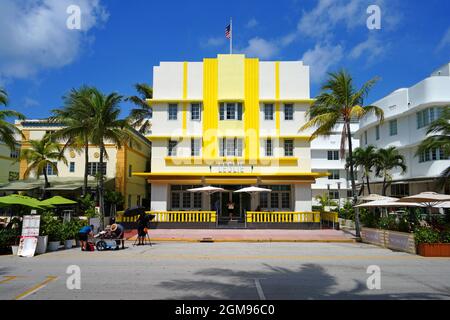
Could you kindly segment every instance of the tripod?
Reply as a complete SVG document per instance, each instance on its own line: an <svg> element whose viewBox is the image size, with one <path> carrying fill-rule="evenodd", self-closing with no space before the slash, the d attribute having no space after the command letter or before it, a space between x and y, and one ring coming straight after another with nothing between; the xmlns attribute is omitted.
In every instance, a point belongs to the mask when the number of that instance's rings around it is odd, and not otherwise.
<svg viewBox="0 0 450 320"><path fill-rule="evenodd" d="M150 244L148 245L152 246L152 245L148 232L146 232L146 234L144 238L144 245ZM138 235L135 240L133 246L136 246L139 242L139 235Z"/></svg>

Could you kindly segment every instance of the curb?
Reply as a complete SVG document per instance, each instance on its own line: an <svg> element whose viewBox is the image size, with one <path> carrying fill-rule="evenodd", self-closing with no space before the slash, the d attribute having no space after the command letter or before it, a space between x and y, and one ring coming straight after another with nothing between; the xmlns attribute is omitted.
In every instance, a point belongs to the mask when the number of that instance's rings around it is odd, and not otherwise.
<svg viewBox="0 0 450 320"><path fill-rule="evenodd" d="M310 239L256 239L205 239L183 238L150 238L152 242L178 242L201 243L213 243L217 242L226 243L224 242L233 243L284 243L344 243L356 243L355 239L334 239L324 240L316 239L318 240ZM127 239L127 241L135 241L135 239Z"/></svg>

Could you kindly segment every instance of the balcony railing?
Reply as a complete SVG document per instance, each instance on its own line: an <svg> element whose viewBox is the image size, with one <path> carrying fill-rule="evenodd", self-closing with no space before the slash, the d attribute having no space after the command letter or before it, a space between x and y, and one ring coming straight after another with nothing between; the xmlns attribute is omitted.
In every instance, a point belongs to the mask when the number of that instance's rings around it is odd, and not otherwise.
<svg viewBox="0 0 450 320"><path fill-rule="evenodd" d="M148 211L147 214L156 215L152 222L165 223L216 223L216 211ZM118 215L115 221L120 222L136 222L138 218L137 216L129 217L125 217L119 214Z"/></svg>
<svg viewBox="0 0 450 320"><path fill-rule="evenodd" d="M321 217L320 212L246 212L246 222L249 223L320 223Z"/></svg>

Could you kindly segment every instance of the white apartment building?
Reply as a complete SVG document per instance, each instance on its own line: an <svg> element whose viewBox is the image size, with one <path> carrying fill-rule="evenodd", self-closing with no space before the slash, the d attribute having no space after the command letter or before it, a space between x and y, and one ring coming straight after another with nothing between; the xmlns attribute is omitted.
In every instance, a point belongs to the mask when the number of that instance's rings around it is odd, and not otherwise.
<svg viewBox="0 0 450 320"><path fill-rule="evenodd" d="M405 158L408 169L405 174L401 174L399 170L393 171L392 184L388 191L388 195L401 196L427 191L436 191L435 180L450 164L450 160L445 158L442 150L432 150L427 153L415 156L418 145L427 137L426 133L428 125L434 120L438 118L443 107L450 105L450 62L435 71L428 77L409 88L401 88L372 104L384 109L385 119L384 123L379 124L374 115L370 115L361 120L357 134L360 138L360 143L362 147L373 145L379 148L386 148L394 145ZM375 183L372 188L372 193L381 193L381 178L371 177Z"/></svg>
<svg viewBox="0 0 450 320"><path fill-rule="evenodd" d="M311 164L313 172L329 173L329 176L316 179L316 181L312 186L313 205L320 205L314 197L329 193L330 199L343 205L347 199L352 197L351 188L350 172L345 168L346 164L346 159L340 157L341 136L343 124L338 124L329 137L318 137L311 142ZM353 150L359 147L359 140L356 136L352 138L352 146ZM355 122L350 125L352 134L358 130L359 126L358 122ZM345 153L348 154L348 145Z"/></svg>

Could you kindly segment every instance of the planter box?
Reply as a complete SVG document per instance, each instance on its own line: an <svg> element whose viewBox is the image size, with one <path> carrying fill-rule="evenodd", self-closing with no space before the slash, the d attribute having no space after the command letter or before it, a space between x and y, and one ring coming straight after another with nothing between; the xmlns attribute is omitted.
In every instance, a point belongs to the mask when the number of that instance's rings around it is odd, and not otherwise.
<svg viewBox="0 0 450 320"><path fill-rule="evenodd" d="M450 244L446 243L438 243L432 244L422 243L418 245L418 251L419 255L426 257L450 257Z"/></svg>
<svg viewBox="0 0 450 320"><path fill-rule="evenodd" d="M48 243L48 236L38 236L38 240L36 248L36 254L43 254L46 252Z"/></svg>
<svg viewBox="0 0 450 320"><path fill-rule="evenodd" d="M355 222L352 220L345 219L339 218L338 221L339 221L339 225L342 229L342 227L353 229L355 229Z"/></svg>
<svg viewBox="0 0 450 320"><path fill-rule="evenodd" d="M18 246L15 245L11 246L12 251L12 255L17 256L18 251L19 247L20 246L16 245Z"/></svg>
<svg viewBox="0 0 450 320"><path fill-rule="evenodd" d="M416 248L415 244L414 235L410 233L398 232L394 231L377 229L367 228L361 228L361 237L363 242L368 243L387 248L395 250L409 253L416 254Z"/></svg>
<svg viewBox="0 0 450 320"><path fill-rule="evenodd" d="M51 251L56 251L58 250L60 245L60 241L50 241L48 244L48 251L53 252Z"/></svg>
<svg viewBox="0 0 450 320"><path fill-rule="evenodd" d="M64 243L64 248L67 249L71 249L73 246L74 240L72 239L68 240L65 240Z"/></svg>

